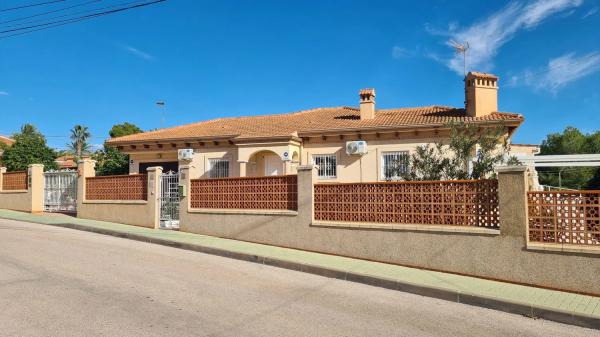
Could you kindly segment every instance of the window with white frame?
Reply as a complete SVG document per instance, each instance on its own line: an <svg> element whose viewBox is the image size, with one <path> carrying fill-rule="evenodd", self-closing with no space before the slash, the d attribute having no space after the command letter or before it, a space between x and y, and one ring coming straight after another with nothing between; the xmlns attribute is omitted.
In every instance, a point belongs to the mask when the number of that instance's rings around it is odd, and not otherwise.
<svg viewBox="0 0 600 337"><path fill-rule="evenodd" d="M229 161L226 159L209 159L209 177L212 178L216 178L229 177Z"/></svg>
<svg viewBox="0 0 600 337"><path fill-rule="evenodd" d="M409 151L396 151L394 152L382 152L381 165L382 179L387 180L401 180L402 174L407 173L409 164Z"/></svg>
<svg viewBox="0 0 600 337"><path fill-rule="evenodd" d="M318 166L318 177L324 179L331 179L336 178L337 174L337 160L336 155L332 155L328 154L329 155L313 155L313 163Z"/></svg>

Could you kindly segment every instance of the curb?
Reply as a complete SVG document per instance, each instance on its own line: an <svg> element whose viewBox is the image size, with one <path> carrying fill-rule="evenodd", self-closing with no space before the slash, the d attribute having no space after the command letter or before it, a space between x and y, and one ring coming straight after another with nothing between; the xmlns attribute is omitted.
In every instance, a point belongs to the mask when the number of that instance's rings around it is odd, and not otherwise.
<svg viewBox="0 0 600 337"><path fill-rule="evenodd" d="M600 318L538 306L464 293L457 291L425 286L389 279L306 264L245 253L231 251L223 249L179 242L166 239L151 238L140 234L126 233L112 230L104 229L69 223L47 223L46 225L61 227L134 240L203 253L281 268L373 286L420 295L433 298L496 310L536 318L593 329L600 329Z"/></svg>

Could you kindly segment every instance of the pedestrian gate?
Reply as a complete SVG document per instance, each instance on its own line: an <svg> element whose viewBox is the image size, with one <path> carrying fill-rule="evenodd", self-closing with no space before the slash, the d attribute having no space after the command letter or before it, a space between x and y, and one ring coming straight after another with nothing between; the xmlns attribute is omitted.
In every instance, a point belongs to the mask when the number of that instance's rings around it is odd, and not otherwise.
<svg viewBox="0 0 600 337"><path fill-rule="evenodd" d="M161 175L160 182L160 224L161 228L171 229L175 229L179 228L179 176L178 172L169 171Z"/></svg>
<svg viewBox="0 0 600 337"><path fill-rule="evenodd" d="M44 189L44 211L49 212L55 212L76 213L77 207L77 181L78 175L76 170L66 170L54 171L52 170L44 173L45 182Z"/></svg>

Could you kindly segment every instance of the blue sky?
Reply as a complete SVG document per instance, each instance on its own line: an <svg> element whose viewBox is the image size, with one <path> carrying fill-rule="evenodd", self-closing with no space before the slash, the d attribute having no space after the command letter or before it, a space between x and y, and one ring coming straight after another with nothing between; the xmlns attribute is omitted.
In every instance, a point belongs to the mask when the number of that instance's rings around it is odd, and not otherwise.
<svg viewBox="0 0 600 337"><path fill-rule="evenodd" d="M436 105L463 106L462 65L448 45L450 39L470 43L469 69L491 72L500 76L499 110L522 113L527 119L514 138L515 142L538 143L547 134L571 125L590 133L600 127L600 0L496 1L315 1L211 1L171 0L157 5L34 33L0 40L0 134L12 134L24 123L33 123L47 135L51 146L62 148L67 141L68 131L75 124L88 125L93 135L92 144L102 144L112 124L128 121L147 129L178 125L217 117L280 113L325 106L357 105L359 88L376 87L378 108ZM50 9L0 12L0 22ZM0 9L36 2L32 0L9 0L0 2ZM156 103L158 99L166 102L164 123ZM55 4L53 9L84 2L73 0ZM122 1L105 0L94 6L100 7Z"/></svg>

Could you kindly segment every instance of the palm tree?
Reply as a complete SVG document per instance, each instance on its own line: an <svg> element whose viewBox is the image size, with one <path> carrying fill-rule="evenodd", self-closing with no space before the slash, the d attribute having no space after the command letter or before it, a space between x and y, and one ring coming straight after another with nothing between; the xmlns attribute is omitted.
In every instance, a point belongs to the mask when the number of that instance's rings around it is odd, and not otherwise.
<svg viewBox="0 0 600 337"><path fill-rule="evenodd" d="M70 149L74 154L77 160L81 159L84 154L89 152L90 147L87 141L91 135L87 127L80 125L75 125L71 131L70 139L73 143L67 144Z"/></svg>

